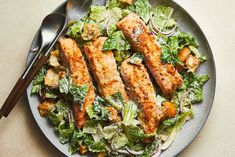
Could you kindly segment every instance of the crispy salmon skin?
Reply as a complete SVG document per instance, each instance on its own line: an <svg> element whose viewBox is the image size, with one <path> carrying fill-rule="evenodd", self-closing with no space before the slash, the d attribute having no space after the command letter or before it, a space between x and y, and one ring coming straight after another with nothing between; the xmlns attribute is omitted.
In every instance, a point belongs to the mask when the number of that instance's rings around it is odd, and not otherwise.
<svg viewBox="0 0 235 157"><path fill-rule="evenodd" d="M160 87L163 93L167 95L171 95L174 91L182 85L182 79L180 75L173 65L169 64L162 63L160 59L161 55L161 50L159 45L156 41L156 40L155 36L150 33L147 28L147 27L143 21L136 14L132 13L126 17L121 20L117 25L120 30L122 31L129 41L132 46L132 48L144 54L147 67L153 76L156 82Z"/></svg>
<svg viewBox="0 0 235 157"><path fill-rule="evenodd" d="M88 69L81 52L77 44L73 39L69 38L60 38L59 41L62 51L65 55L69 65L71 72L71 76L73 84L80 86L89 85L89 88L84 101L83 108L82 107L81 109L79 104L74 104L73 107L73 111L75 116L76 125L78 128L82 128L86 122L87 118L86 112L86 108L92 104L94 100L96 95L95 92L90 75L89 74Z"/></svg>

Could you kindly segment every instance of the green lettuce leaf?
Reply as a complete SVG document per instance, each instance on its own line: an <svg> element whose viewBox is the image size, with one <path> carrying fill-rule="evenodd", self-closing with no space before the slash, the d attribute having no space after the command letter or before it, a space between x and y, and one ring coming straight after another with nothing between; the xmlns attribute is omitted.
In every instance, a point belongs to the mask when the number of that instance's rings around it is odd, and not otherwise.
<svg viewBox="0 0 235 157"><path fill-rule="evenodd" d="M190 45L189 48L192 52L193 53L194 53L196 57L200 59L200 62L203 62L207 60L206 56L202 55L198 50L196 47Z"/></svg>
<svg viewBox="0 0 235 157"><path fill-rule="evenodd" d="M133 142L133 143L141 140L145 138L149 138L155 136L150 134L145 134L144 131L137 126L131 125L123 127L125 128L125 134L127 137L129 141Z"/></svg>
<svg viewBox="0 0 235 157"><path fill-rule="evenodd" d="M181 64L181 63L178 56L178 51L182 49L183 47L192 46L196 48L198 47L198 45L194 37L192 37L189 33L181 32L177 32L176 34L172 36L167 38L167 37L162 38L160 39L165 41L161 42L161 47L162 51L161 60L166 63L169 63L174 65L177 64Z"/></svg>
<svg viewBox="0 0 235 157"><path fill-rule="evenodd" d="M140 156L142 157L149 157L155 152L157 147L158 147L159 143L158 138L155 138L154 142L147 144L145 147L143 155Z"/></svg>
<svg viewBox="0 0 235 157"><path fill-rule="evenodd" d="M87 137L88 136L79 130L76 130L76 132L75 130L71 139L71 141L69 147L69 151L72 155L73 154L79 151L80 146Z"/></svg>
<svg viewBox="0 0 235 157"><path fill-rule="evenodd" d="M107 101L120 112L124 105L124 103L125 103L123 98L121 92L118 92L106 98Z"/></svg>
<svg viewBox="0 0 235 157"><path fill-rule="evenodd" d="M113 54L114 52L114 56L118 66L120 66L123 61L130 57L132 53L129 51L114 51Z"/></svg>
<svg viewBox="0 0 235 157"><path fill-rule="evenodd" d="M175 125L179 119L179 116L174 117L176 118L171 118L163 121L162 124L167 127L170 127Z"/></svg>
<svg viewBox="0 0 235 157"><path fill-rule="evenodd" d="M199 75L192 73L188 73L185 78L183 82L183 84L181 88L179 89L184 90L191 90L191 93L190 91L187 98L191 101L189 102L194 103L199 102L203 100L203 86L207 81L209 78L209 76L207 75Z"/></svg>
<svg viewBox="0 0 235 157"><path fill-rule="evenodd" d="M138 53L134 53L131 57L130 56L129 63L136 65L140 65L142 62L144 58L144 55L142 53L136 52Z"/></svg>
<svg viewBox="0 0 235 157"><path fill-rule="evenodd" d="M99 142L94 142L94 143L88 146L89 151L94 152L105 152L106 150L106 145L104 141L97 141Z"/></svg>
<svg viewBox="0 0 235 157"><path fill-rule="evenodd" d="M39 84L37 85L33 85L33 86L31 90L31 96L37 94L41 91L41 85Z"/></svg>
<svg viewBox="0 0 235 157"><path fill-rule="evenodd" d="M80 20L76 22L71 26L70 26L66 34L68 36L76 39L80 38L84 25L84 22Z"/></svg>
<svg viewBox="0 0 235 157"><path fill-rule="evenodd" d="M137 120L134 118L136 118L138 114L138 110L137 106L134 102L130 101L128 101L128 102L124 104L124 107L122 111L123 123L124 125L128 125L126 126L133 124L131 125L135 125Z"/></svg>
<svg viewBox="0 0 235 157"><path fill-rule="evenodd" d="M33 86L31 90L31 95L33 95L37 94L41 91L43 83L44 83L44 78L46 74L47 69L45 68L47 67L43 66L38 73L35 78L34 78L32 82L33 84Z"/></svg>
<svg viewBox="0 0 235 157"><path fill-rule="evenodd" d="M64 101L61 100L57 102L54 107L49 113L48 115L48 119L56 126L58 126L63 120L68 119L69 109L68 103L67 105Z"/></svg>
<svg viewBox="0 0 235 157"><path fill-rule="evenodd" d="M151 15L151 5L150 5L148 0L136 0L136 2L134 4L135 8L135 12L143 19L145 23L148 23L149 20Z"/></svg>
<svg viewBox="0 0 235 157"><path fill-rule="evenodd" d="M90 119L95 120L99 120L104 121L108 120L109 114L108 110L105 109L105 106L108 106L109 104L106 100L98 96L95 98L95 102L94 100L93 105L86 108L86 111Z"/></svg>
<svg viewBox="0 0 235 157"><path fill-rule="evenodd" d="M69 92L71 81L72 80L66 77L65 77L63 78L59 81L59 89L60 93L68 94Z"/></svg>
<svg viewBox="0 0 235 157"><path fill-rule="evenodd" d="M91 6L90 13L89 17L93 20L99 22L104 20L106 16L105 15L106 11L106 7L104 6Z"/></svg>
<svg viewBox="0 0 235 157"><path fill-rule="evenodd" d="M56 91L48 89L49 88L46 88L45 93L45 98L51 99L55 99L58 98L58 95Z"/></svg>
<svg viewBox="0 0 235 157"><path fill-rule="evenodd" d="M102 130L105 139L110 139L116 134L118 130L118 126L114 125L110 126L106 126L103 128L103 132Z"/></svg>
<svg viewBox="0 0 235 157"><path fill-rule="evenodd" d="M129 142L125 134L121 133L118 133L112 140L111 144L114 149L117 150L127 145Z"/></svg>
<svg viewBox="0 0 235 157"><path fill-rule="evenodd" d="M72 94L74 102L77 102L81 104L81 107L84 102L86 95L88 91L89 87L88 85L81 86L71 85L70 89L70 93Z"/></svg>
<svg viewBox="0 0 235 157"><path fill-rule="evenodd" d="M112 34L111 35L105 42L103 46L103 50L105 51L106 50L116 50L121 51L128 50L130 49L130 45L126 39L125 38L122 32L123 31L118 31Z"/></svg>
<svg viewBox="0 0 235 157"><path fill-rule="evenodd" d="M170 134L167 139L161 147L162 150L164 150L168 148L174 141L178 132L180 131L182 127L185 123L185 122L193 117L193 112L194 111L190 110L186 112L185 112L181 115L179 117L176 123L170 133Z"/></svg>
<svg viewBox="0 0 235 157"><path fill-rule="evenodd" d="M167 7L160 5L158 6L154 9L153 10L153 14L152 21L155 27L156 26L160 31L165 32L167 32L173 29L176 25L176 21L172 18L171 17L173 13L174 9L170 7Z"/></svg>
<svg viewBox="0 0 235 157"><path fill-rule="evenodd" d="M119 0L107 0L106 3L106 7L107 9L111 9L116 7L120 7L120 3Z"/></svg>

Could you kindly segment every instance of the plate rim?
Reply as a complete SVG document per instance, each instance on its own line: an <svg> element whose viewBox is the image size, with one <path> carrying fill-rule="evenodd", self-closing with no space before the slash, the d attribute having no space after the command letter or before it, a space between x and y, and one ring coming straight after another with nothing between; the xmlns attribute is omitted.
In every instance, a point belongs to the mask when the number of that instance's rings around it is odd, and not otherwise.
<svg viewBox="0 0 235 157"><path fill-rule="evenodd" d="M216 90L216 80L217 76L216 69L216 65L212 49L211 48L210 44L205 34L198 23L196 21L187 10L186 10L177 2L173 0L170 0L170 3L172 3L180 8L181 10L182 11L187 14L187 15L196 25L196 26L199 30L201 35L202 35L206 42L205 45L207 45L208 49L208 50L211 54L211 58L213 71L214 80L212 84L213 84L213 88L211 92L213 92L212 97L211 103L208 105L210 105L208 114L206 115L205 119L202 124L202 125L199 126L199 130L190 141L186 146L179 151L175 153L175 156L179 155L182 152L187 149L198 136L202 130L204 126L207 121L212 109L214 102ZM28 104L32 115L38 127L46 138L46 140L50 142L53 146L54 147L62 153L60 154L66 155L67 157L67 153L64 152L59 148L50 140L49 139L46 134L42 128L39 124L40 124L36 118L33 113L33 110L30 103L30 92L31 88L30 91L28 86L26 94ZM35 34L30 45L29 53L28 53L26 62L26 66L29 64L30 60L31 57L32 59L33 54L30 50L34 47L36 47L33 45L37 45L40 40L39 37L39 28L38 30ZM66 8L62 8L65 6L66 2L62 2L59 6L57 6L55 10L51 11L54 12L58 12L59 9L64 9ZM65 14L65 12L62 13Z"/></svg>

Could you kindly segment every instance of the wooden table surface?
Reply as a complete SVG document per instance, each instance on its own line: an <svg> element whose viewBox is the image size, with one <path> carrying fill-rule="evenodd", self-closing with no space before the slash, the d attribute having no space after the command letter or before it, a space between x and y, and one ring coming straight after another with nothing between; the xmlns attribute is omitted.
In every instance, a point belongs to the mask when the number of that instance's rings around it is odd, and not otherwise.
<svg viewBox="0 0 235 157"><path fill-rule="evenodd" d="M208 39L214 54L217 71L217 84L215 101L210 115L203 129L198 136L187 149L180 154L179 157L235 157L235 102L234 104L235 93L233 89L235 86L233 82L235 75L235 8L235 0L175 0L191 14L201 27ZM62 0L26 0L9 1L0 0L0 29L0 72L1 76L0 83L0 106L3 104L9 92L24 69L26 61L28 49L35 33L39 27L42 19L64 1ZM7 119L4 118L0 120L0 157L62 157L63 155L47 141L39 129L31 114L26 98L24 96Z"/></svg>

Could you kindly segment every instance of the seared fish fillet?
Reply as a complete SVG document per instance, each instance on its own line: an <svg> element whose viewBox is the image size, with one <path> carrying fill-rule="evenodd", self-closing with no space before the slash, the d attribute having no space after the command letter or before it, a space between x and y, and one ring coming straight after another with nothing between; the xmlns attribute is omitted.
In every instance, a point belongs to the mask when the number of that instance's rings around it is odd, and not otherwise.
<svg viewBox="0 0 235 157"><path fill-rule="evenodd" d="M66 57L70 67L72 80L73 84L80 86L87 85L89 85L89 89L87 94L82 108L78 107L81 105L73 105L73 109L75 117L76 124L78 128L82 128L85 123L86 123L87 117L86 112L86 108L92 104L94 100L96 95L95 92L87 67L81 52L78 46L75 41L69 38L60 38L59 40L60 46L62 50Z"/></svg>
<svg viewBox="0 0 235 157"><path fill-rule="evenodd" d="M121 92L122 96L123 96L124 100L128 100L128 97L126 93L125 88L118 71L117 72L117 67L115 59L113 55L112 51L102 51L102 48L104 43L106 39L105 37L101 37L97 39L93 42L93 43L85 45L84 48L85 55L86 55L95 79L98 85L98 89L102 97L107 97L114 94L118 92Z"/></svg>
<svg viewBox="0 0 235 157"><path fill-rule="evenodd" d="M157 127L161 118L162 116L163 118L163 113L156 103L156 94L153 85L145 68L142 64L137 66L132 64L128 63L128 59L121 64L121 74L123 78L125 84L127 88L128 93L130 97L130 99L134 100L138 105L141 111L140 115L140 119L145 132L146 133L151 134L155 134L156 132Z"/></svg>
<svg viewBox="0 0 235 157"><path fill-rule="evenodd" d="M161 56L161 52L160 47L156 41L155 36L150 33L147 28L145 24L136 14L132 13L131 13L117 24L118 27L124 34L128 39L132 46L136 51L139 51L144 54L147 66L151 73L155 79L156 82L160 87L163 93L169 95L173 93L175 89L176 89L182 85L182 79L180 75L173 65L169 64L165 64L161 62L160 58Z"/></svg>

